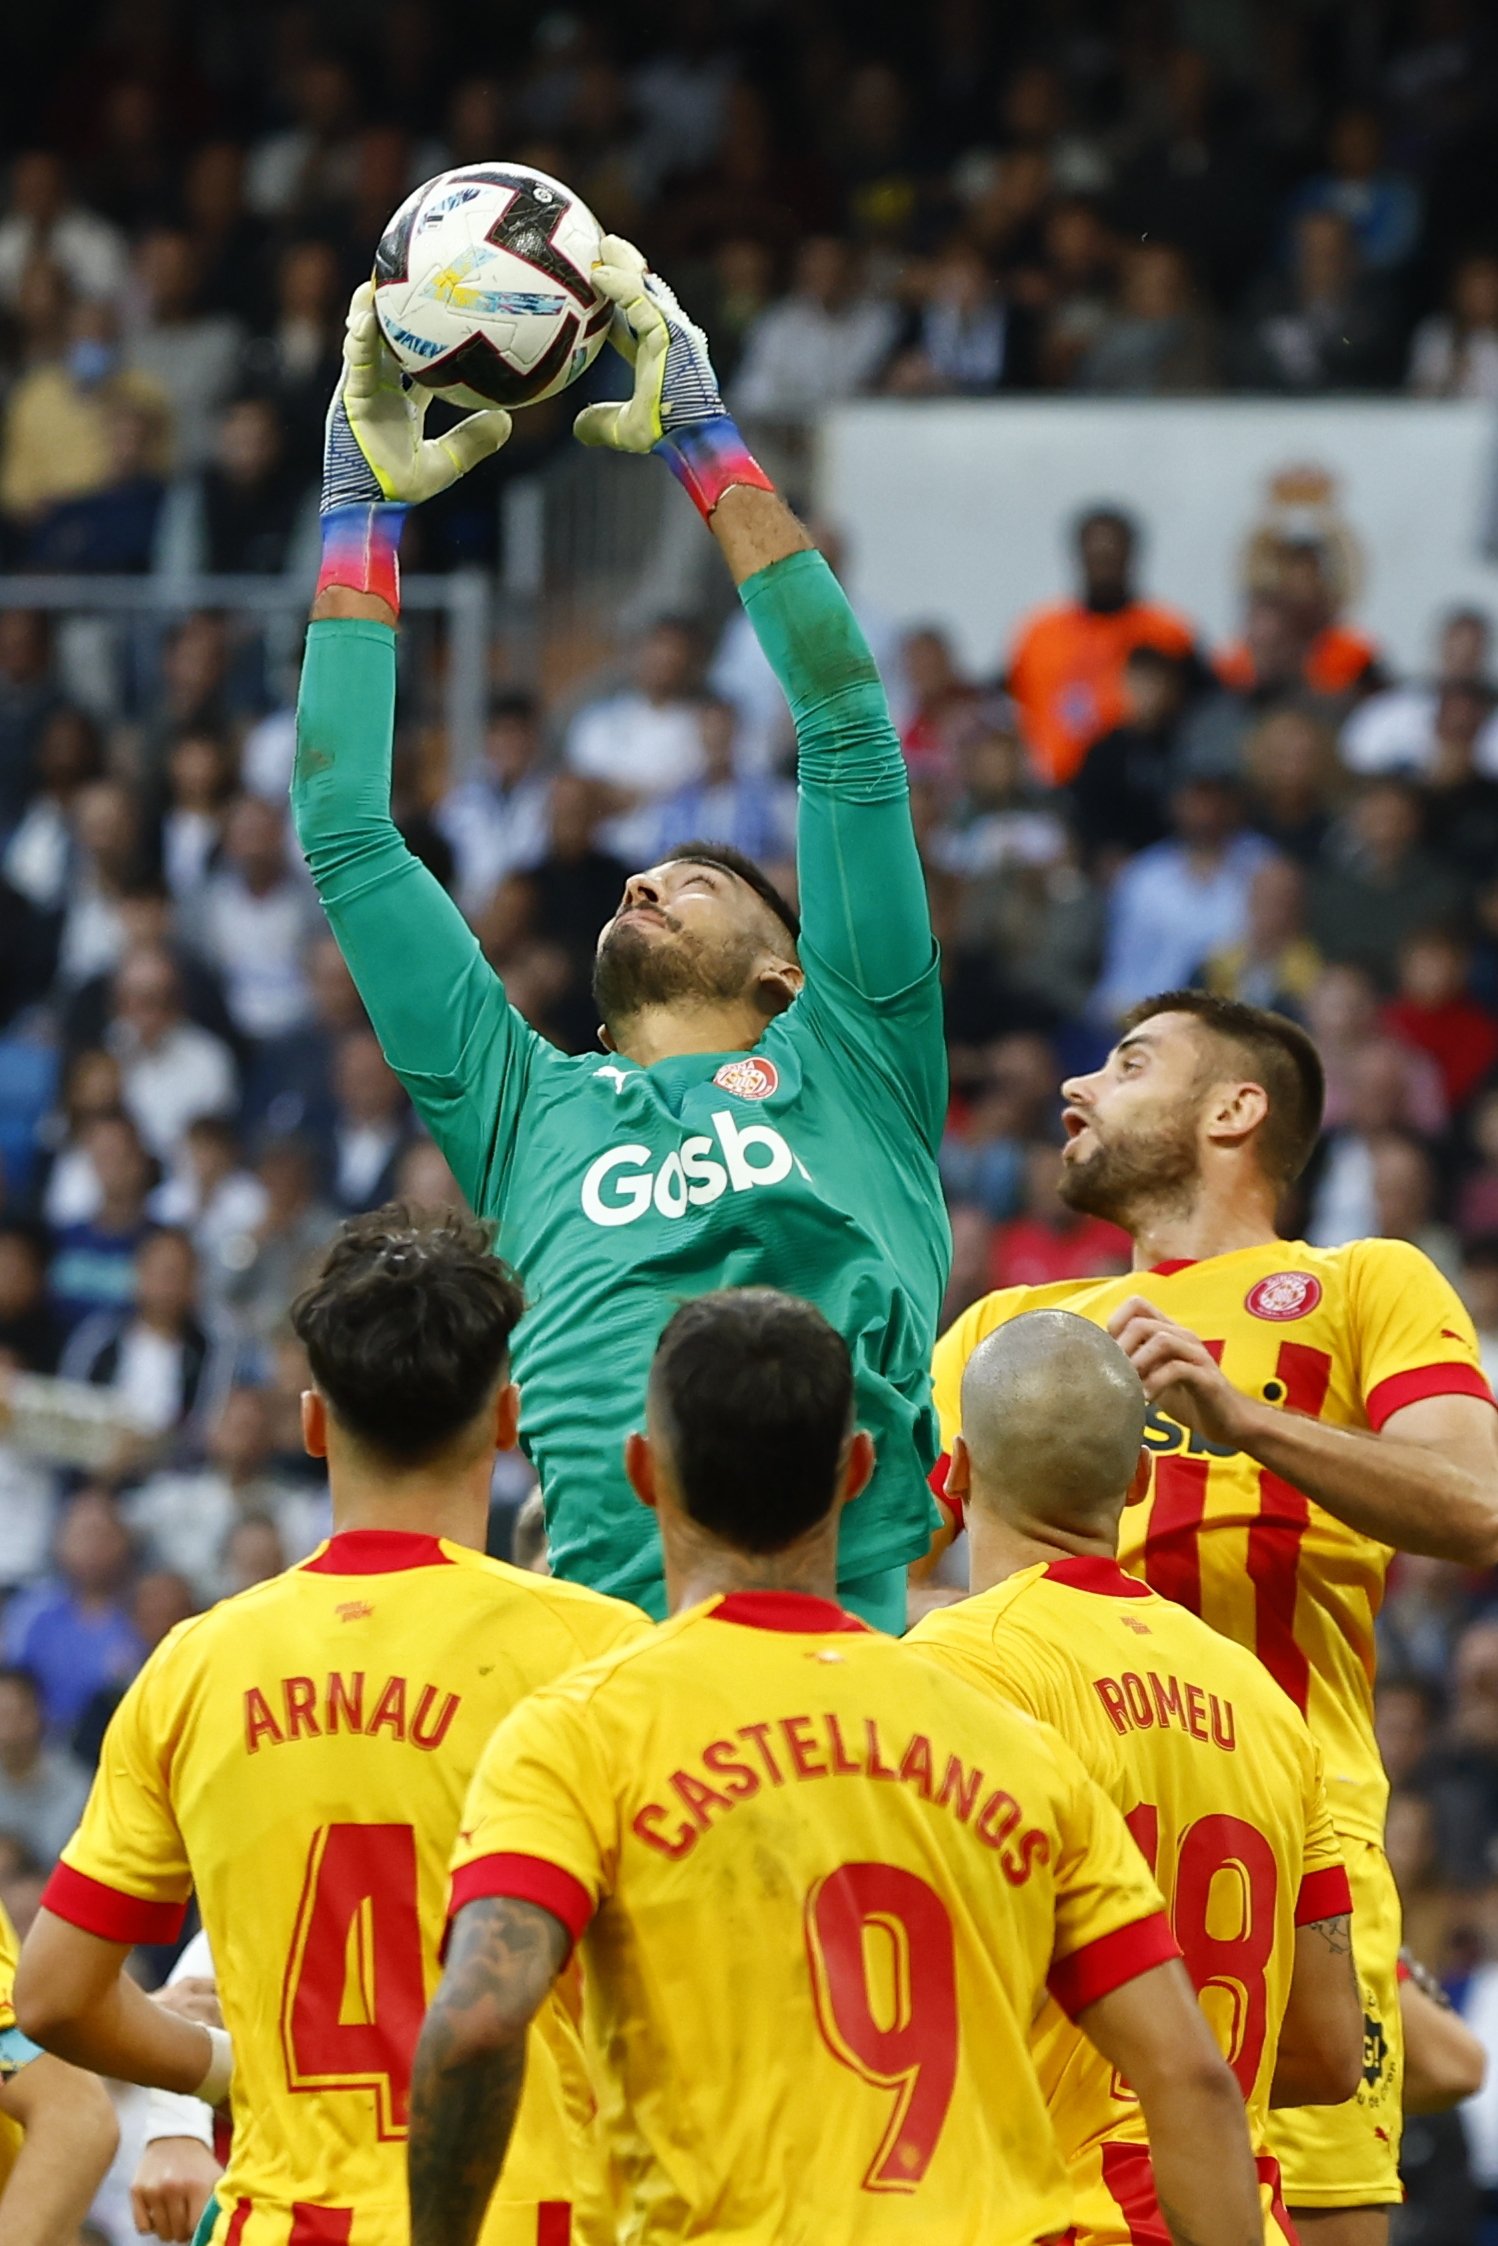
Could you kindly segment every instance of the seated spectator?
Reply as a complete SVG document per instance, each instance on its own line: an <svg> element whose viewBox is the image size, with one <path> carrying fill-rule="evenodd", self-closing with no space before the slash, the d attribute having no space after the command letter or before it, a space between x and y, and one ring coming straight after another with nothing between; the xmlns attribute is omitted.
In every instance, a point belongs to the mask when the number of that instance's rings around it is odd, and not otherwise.
<svg viewBox="0 0 1498 2246"><path fill-rule="evenodd" d="M1047 795L1035 785L1018 731L1013 705L997 700L973 707L954 729L958 794L928 842L927 862L962 881L969 903L978 904L975 887L1004 876L1017 867L1042 867L1056 864L1066 852L1066 830Z"/></svg>
<svg viewBox="0 0 1498 2246"><path fill-rule="evenodd" d="M290 1137L267 1142L255 1166L255 1175L265 1195L263 1214L236 1250L236 1265L225 1278L224 1298L236 1331L247 1339L268 1342L285 1323L287 1308L338 1224L336 1212L317 1195L317 1150L304 1139Z"/></svg>
<svg viewBox="0 0 1498 2246"><path fill-rule="evenodd" d="M1465 1238L1477 1240L1498 1239L1498 1089L1484 1091L1465 1118L1465 1136L1470 1145L1471 1162L1458 1189L1455 1205L1459 1228Z"/></svg>
<svg viewBox="0 0 1498 2246"><path fill-rule="evenodd" d="M232 1122L212 1114L196 1117L183 1134L180 1160L174 1174L151 1196L150 1213L155 1222L186 1231L197 1254L205 1318L212 1324L222 1311L229 1275L241 1267L247 1242L266 1213L267 1196L258 1179L242 1164L240 1145Z"/></svg>
<svg viewBox="0 0 1498 2246"><path fill-rule="evenodd" d="M1333 117L1329 135L1327 172L1304 183L1291 202L1292 214L1324 212L1337 214L1350 228L1362 265L1370 273L1394 272L1408 263L1418 244L1422 222L1422 201L1419 189L1407 175L1386 166L1383 128L1377 113L1367 107L1348 107Z"/></svg>
<svg viewBox="0 0 1498 2246"><path fill-rule="evenodd" d="M285 426L274 398L251 392L234 400L216 416L212 456L190 477L179 480L170 494L156 550L156 566L165 575L221 573L279 574L316 564L316 497L302 462L288 452Z"/></svg>
<svg viewBox="0 0 1498 2246"><path fill-rule="evenodd" d="M1147 241L1130 246L1123 259L1118 297L1101 330L1076 367L1073 387L1091 395L1172 396L1204 393L1218 387L1217 347L1213 325L1194 291L1189 264L1180 250L1167 242Z"/></svg>
<svg viewBox="0 0 1498 2246"><path fill-rule="evenodd" d="M72 820L75 854L70 873L60 944L58 974L63 985L71 990L115 968L127 944L123 902L141 870L143 839L139 797L119 779L98 779L81 788L73 801Z"/></svg>
<svg viewBox="0 0 1498 2246"><path fill-rule="evenodd" d="M135 1298L137 1253L148 1232L146 1207L155 1171L134 1123L124 1114L100 1116L87 1125L81 1142L96 1183L97 1201L89 1216L57 1225L48 1283L54 1312L69 1333L95 1315L123 1314Z"/></svg>
<svg viewBox="0 0 1498 2246"><path fill-rule="evenodd" d="M1337 1130L1348 1120L1354 1105L1353 1082L1366 1050L1375 1048L1394 1086L1387 1123L1431 1138L1442 1133L1449 1119L1440 1073L1428 1056L1381 1031L1382 1002L1377 986L1366 970L1348 965L1325 966L1306 1000L1306 1021L1322 1058L1326 1084L1324 1129Z"/></svg>
<svg viewBox="0 0 1498 2246"><path fill-rule="evenodd" d="M373 1031L364 1026L348 1031L339 1042L334 1065L334 1111L330 1148L330 1194L340 1213L348 1216L381 1206L393 1196L396 1170L412 1129L409 1104L400 1083L386 1061Z"/></svg>
<svg viewBox="0 0 1498 2246"><path fill-rule="evenodd" d="M57 265L72 291L84 299L115 300L122 291L127 273L125 242L116 228L75 200L61 157L52 149L32 148L16 155L11 173L9 208L0 225L0 303L14 308L28 267L42 254Z"/></svg>
<svg viewBox="0 0 1498 2246"><path fill-rule="evenodd" d="M307 955L307 974L311 997L311 1016L301 1026L262 1042L249 1058L243 1119L252 1136L258 1126L277 1136L303 1132L322 1140L331 1126L334 1098L332 1069L336 1045L345 1033L367 1025L362 1002L335 940L324 932L314 940Z"/></svg>
<svg viewBox="0 0 1498 2246"><path fill-rule="evenodd" d="M223 1587L222 1596L233 1596L284 1571L289 1564L275 1521L266 1514L250 1512L235 1519L229 1529L219 1558L218 1575Z"/></svg>
<svg viewBox="0 0 1498 2246"><path fill-rule="evenodd" d="M173 1433L192 1419L205 1425L215 1411L233 1371L233 1351L210 1337L199 1315L197 1259L187 1234L168 1227L156 1227L144 1236L135 1256L133 1302L130 1308L96 1314L80 1323L70 1337L61 1365L63 1376L109 1390L132 1425L151 1438Z"/></svg>
<svg viewBox="0 0 1498 2246"><path fill-rule="evenodd" d="M1374 1730L1385 1772L1395 1789L1414 1783L1433 1742L1440 1708L1439 1697L1420 1664L1406 1661L1402 1631L1397 1658L1391 1662L1387 1648L1380 1642L1380 1673L1374 1696ZM1390 1577L1390 1606L1400 1605L1406 1556L1398 1556ZM1439 1676L1446 1667L1450 1647L1440 1644L1434 1672ZM1384 1615L1379 1614L1381 1642Z"/></svg>
<svg viewBox="0 0 1498 2246"><path fill-rule="evenodd" d="M64 1337L47 1298L47 1242L43 1229L14 1221L0 1223L0 1365L34 1373L55 1374Z"/></svg>
<svg viewBox="0 0 1498 2246"><path fill-rule="evenodd" d="M1370 1178L1373 1221L1368 1231L1379 1238L1405 1240L1417 1246L1454 1284L1460 1272L1460 1246L1454 1229L1436 1217L1436 1175L1431 1155L1421 1141L1409 1133L1385 1133L1373 1142Z"/></svg>
<svg viewBox="0 0 1498 2246"><path fill-rule="evenodd" d="M1423 838L1423 809L1417 788L1392 775L1367 781L1346 816L1330 836L1312 892L1309 930L1327 960L1364 966L1386 990L1392 987L1400 947L1411 934L1460 919L1468 897L1461 879L1428 849Z"/></svg>
<svg viewBox="0 0 1498 2246"><path fill-rule="evenodd" d="M862 292L855 256L847 243L827 235L811 235L799 244L791 291L759 316L747 335L743 359L729 395L732 410L748 423L795 426L811 420L822 408L871 387L895 342L899 316L889 301Z"/></svg>
<svg viewBox="0 0 1498 2246"><path fill-rule="evenodd" d="M977 689L960 664L949 634L940 626L920 625L904 634L899 650L899 675L904 706L899 729L906 760L912 775L945 778L951 767L951 728L971 711L977 698Z"/></svg>
<svg viewBox="0 0 1498 2246"><path fill-rule="evenodd" d="M949 242L935 260L922 288L920 303L907 316L881 387L900 396L981 396L1030 383L1033 369L1033 333L1027 310L1006 298L981 250L960 234Z"/></svg>
<svg viewBox="0 0 1498 2246"><path fill-rule="evenodd" d="M1055 1122L1058 1063L1054 1046L1044 1037L1020 1033L999 1038L982 1057L981 1070L951 1115L939 1154L943 1184L950 1202L980 1210L986 1223L1015 1216L1021 1204L1026 1147Z"/></svg>
<svg viewBox="0 0 1498 2246"><path fill-rule="evenodd" d="M37 753L42 730L63 699L53 674L53 634L51 618L39 610L0 609L0 835L8 835L22 815L37 783Z"/></svg>
<svg viewBox="0 0 1498 2246"><path fill-rule="evenodd" d="M1439 1069L1448 1104L1453 1111L1463 1108L1498 1060L1498 1021L1470 995L1471 949L1460 933L1450 928L1434 928L1411 935L1401 947L1398 958L1396 995L1384 1010L1385 1025L1406 1042L1429 1054Z"/></svg>
<svg viewBox="0 0 1498 2246"><path fill-rule="evenodd" d="M81 792L104 775L103 741L95 720L70 704L56 704L41 726L34 750L33 791L0 860L6 880L37 910L50 915L61 912L80 864L74 826Z"/></svg>
<svg viewBox="0 0 1498 2246"><path fill-rule="evenodd" d="M1386 282L1363 268L1351 225L1335 211L1308 211L1294 223L1289 272L1264 279L1251 292L1236 351L1237 387L1309 395L1383 387L1396 379L1401 349L1397 307Z"/></svg>
<svg viewBox="0 0 1498 2246"><path fill-rule="evenodd" d="M1131 648L1145 644L1182 659L1193 653L1193 630L1183 615L1137 596L1134 580L1139 535L1132 519L1114 507L1093 507L1078 518L1073 534L1081 582L1077 597L1036 611L1020 625L1008 659L1008 686L1022 713L1027 744L1042 778L1058 787L1072 779L1094 741L1125 718L1124 666Z"/></svg>
<svg viewBox="0 0 1498 2246"><path fill-rule="evenodd" d="M1471 398L1498 405L1498 257L1490 252L1476 252L1460 259L1451 278L1445 312L1429 314L1416 328L1410 350L1407 385L1417 396Z"/></svg>
<svg viewBox="0 0 1498 2246"><path fill-rule="evenodd" d="M256 1387L236 1386L225 1395L207 1426L203 1464L195 1468L166 1469L153 1474L122 1500L122 1511L133 1536L156 1562L185 1576L201 1604L227 1594L227 1545L237 1525L251 1518L268 1523L274 1531L282 1568L304 1558L329 1531L327 1502L305 1487L281 1479L274 1469L271 1421L266 1395Z"/></svg>
<svg viewBox="0 0 1498 2246"><path fill-rule="evenodd" d="M1498 715L1494 714L1489 674L1493 630L1488 616L1481 611L1462 607L1446 612L1438 626L1433 677L1384 688L1356 706L1342 728L1340 753L1348 769L1360 775L1393 770L1424 776L1437 764L1442 693L1448 688L1467 687L1485 696L1487 706L1475 749L1475 766L1485 777L1498 778Z"/></svg>
<svg viewBox="0 0 1498 2246"><path fill-rule="evenodd" d="M1270 593L1278 603L1278 618L1294 648L1295 681L1312 695L1331 699L1371 691L1383 683L1382 660L1374 641L1341 618L1347 594L1342 559L1317 537L1275 537L1265 541L1254 561L1258 579L1254 590ZM1260 683L1254 650L1247 641L1224 648L1215 665L1220 682L1238 693L1250 692Z"/></svg>
<svg viewBox="0 0 1498 2246"><path fill-rule="evenodd" d="M591 978L597 931L617 910L630 867L602 846L604 794L600 788L569 773L558 776L551 795L549 851L532 867L514 875L499 889L479 930L487 954L505 978L512 1002L518 1005L512 968L518 955L535 944L548 948L555 974L545 976L541 993L546 1026L570 1051L588 1050L594 1043L598 1016L591 997Z"/></svg>
<svg viewBox="0 0 1498 2246"><path fill-rule="evenodd" d="M274 280L274 303L268 328L250 341L241 358L246 379L274 394L284 419L288 458L316 461L327 400L339 376L348 284L331 243L315 238L292 239L280 253Z"/></svg>
<svg viewBox="0 0 1498 2246"><path fill-rule="evenodd" d="M236 791L238 759L232 743L221 734L197 727L186 731L170 750L167 765L168 805L161 824L160 855L166 885L175 902L190 905L221 860L227 811Z"/></svg>
<svg viewBox="0 0 1498 2246"><path fill-rule="evenodd" d="M119 452L116 407L134 407L147 416L150 431L142 465L159 478L169 461L170 419L168 398L156 382L121 367L116 317L110 307L98 301L79 300L70 310L64 355L24 372L9 394L0 444L0 509L19 530L28 531L52 507L102 491L115 478Z"/></svg>
<svg viewBox="0 0 1498 2246"><path fill-rule="evenodd" d="M1435 1810L1437 1855L1450 1882L1473 1887L1491 1877L1493 1844L1498 1840L1498 1620L1485 1616L1471 1623L1457 1639L1451 1670L1451 1703L1443 1739L1437 1743L1423 1771L1423 1788Z"/></svg>
<svg viewBox="0 0 1498 2246"><path fill-rule="evenodd" d="M1212 59L1200 47L1169 43L1169 31L1147 66L1148 92L1140 103L1109 207L1124 238L1163 239L1181 246L1218 297L1225 300L1242 286L1243 275L1259 270L1270 242L1274 220L1275 176L1258 152L1251 134L1232 129L1230 96Z"/></svg>
<svg viewBox="0 0 1498 2246"><path fill-rule="evenodd" d="M223 312L202 309L200 255L188 232L159 225L142 235L135 250L131 289L127 300L125 365L153 381L169 400L174 436L174 464L179 472L196 470L208 457L213 447L218 411L230 388L243 338L240 322Z"/></svg>
<svg viewBox="0 0 1498 2246"><path fill-rule="evenodd" d="M1129 1269L1128 1238L1107 1221L1072 1210L1060 1198L1061 1152L1054 1144L1047 1142L1029 1145L1024 1153L1020 1213L996 1226L990 1250L989 1283L992 1287L1038 1286Z"/></svg>
<svg viewBox="0 0 1498 2246"><path fill-rule="evenodd" d="M114 978L115 1012L104 1042L120 1063L123 1100L148 1149L167 1167L177 1164L186 1127L201 1116L230 1114L237 1104L236 1070L227 1045L186 1016L180 975L173 957L163 948L142 946L126 954Z"/></svg>
<svg viewBox="0 0 1498 2246"><path fill-rule="evenodd" d="M1244 740L1243 761L1251 824L1278 850L1305 869L1313 867L1323 849L1330 826L1330 814L1341 777L1333 731L1305 709L1286 705L1266 715Z"/></svg>
<svg viewBox="0 0 1498 2246"><path fill-rule="evenodd" d="M165 794L165 772L171 750L185 732L198 730L227 735L247 705L231 677L233 649L228 620L220 610L191 612L167 630L159 659L159 672L136 743L135 765L150 797Z"/></svg>
<svg viewBox="0 0 1498 2246"><path fill-rule="evenodd" d="M165 492L161 417L155 407L123 395L108 402L106 422L106 463L96 489L56 501L33 517L21 541L20 566L37 572L141 574L151 566Z"/></svg>
<svg viewBox="0 0 1498 2246"><path fill-rule="evenodd" d="M1459 1291L1476 1329L1483 1368L1491 1384L1498 1386L1498 1232L1488 1232L1466 1241L1457 1282ZM1494 1182L1498 1184L1498 1168L1494 1168Z"/></svg>
<svg viewBox="0 0 1498 2246"><path fill-rule="evenodd" d="M54 1548L54 1575L16 1593L0 1622L0 1658L30 1671L37 1681L49 1729L55 1734L68 1732L98 1690L126 1685L139 1666L146 1649L127 1608L134 1554L113 1493L92 1484L71 1497L58 1524Z"/></svg>
<svg viewBox="0 0 1498 2246"><path fill-rule="evenodd" d="M394 1198L419 1209L456 1209L467 1213L468 1204L445 1158L433 1140L423 1134L412 1139L403 1152L397 1169Z"/></svg>
<svg viewBox="0 0 1498 2246"><path fill-rule="evenodd" d="M538 859L546 849L550 776L544 769L544 743L536 697L521 690L492 697L486 722L482 763L449 789L436 810L436 824L454 853L457 901L470 918L486 904L504 878Z"/></svg>
<svg viewBox="0 0 1498 2246"><path fill-rule="evenodd" d="M1339 1122L1324 1134L1305 1177L1308 1206L1306 1237L1320 1245L1334 1246L1378 1232L1375 1169L1377 1149L1399 1135L1417 1138L1410 1124L1419 1099L1419 1087L1409 1068L1412 1052L1393 1037L1373 1035L1360 1046L1346 1067Z"/></svg>
<svg viewBox="0 0 1498 2246"><path fill-rule="evenodd" d="M1123 708L1120 721L1094 741L1070 786L1073 827L1091 866L1106 873L1119 859L1163 840L1169 832L1167 802L1173 778L1187 685L1180 658L1144 643L1129 650L1122 675Z"/></svg>
<svg viewBox="0 0 1498 2246"><path fill-rule="evenodd" d="M640 862L652 865L687 838L708 838L729 844L764 866L788 865L794 861L796 798L794 783L771 775L741 771L738 758L739 720L732 703L706 693L696 701L703 758L701 777L661 798L652 808L648 822L639 822Z"/></svg>
<svg viewBox="0 0 1498 2246"><path fill-rule="evenodd" d="M0 1830L19 1837L45 1867L55 1862L78 1823L89 1788L88 1777L72 1757L47 1744L45 1714L39 1682L29 1669L8 1663L0 1667Z"/></svg>
<svg viewBox="0 0 1498 2246"><path fill-rule="evenodd" d="M112 1055L99 1048L86 1048L75 1053L64 1074L60 1112L47 1118L41 1130L51 1157L42 1196L42 1216L53 1229L94 1215L99 1205L102 1190L87 1144L89 1126L100 1117L116 1118L124 1114L120 1067Z"/></svg>
<svg viewBox="0 0 1498 2246"><path fill-rule="evenodd" d="M1245 827L1240 791L1228 780L1186 773L1179 778L1170 798L1171 838L1138 854L1123 867L1107 900L1103 968L1092 1002L1099 1017L1111 1022L1152 991L1189 984L1207 957L1243 939L1248 923L1249 890L1254 874L1270 855L1269 846Z"/></svg>
<svg viewBox="0 0 1498 2246"><path fill-rule="evenodd" d="M1490 881L1498 861L1498 775L1479 765L1493 722L1493 700L1490 690L1472 684L1452 682L1441 689L1437 703L1433 760L1425 777L1426 834L1435 853L1477 888Z"/></svg>
<svg viewBox="0 0 1498 2246"><path fill-rule="evenodd" d="M1207 989L1218 995L1301 1017L1323 967L1320 954L1305 932L1306 880L1303 869L1289 858L1274 855L1258 865L1250 880L1245 933L1239 942L1216 951L1206 961L1202 979Z"/></svg>
<svg viewBox="0 0 1498 2246"><path fill-rule="evenodd" d="M1112 310L1117 247L1094 200L1089 195L1069 195L1054 201L1042 220L1042 259L1039 275L1042 308L1037 355L1039 380L1045 388L1069 388L1079 365L1107 327Z"/></svg>
<svg viewBox="0 0 1498 2246"><path fill-rule="evenodd" d="M292 867L285 811L251 796L241 795L230 809L225 832L223 864L206 880L187 925L188 940L221 979L231 1022L242 1037L254 1041L283 1035L303 1024L311 1008L305 966L308 946L322 930L321 916L305 873Z"/></svg>
<svg viewBox="0 0 1498 2246"><path fill-rule="evenodd" d="M608 847L634 857L627 824L628 813L700 778L704 759L697 701L700 650L696 628L685 619L661 619L642 638L634 656L632 685L584 706L568 728L564 749L566 765L575 774L610 789L615 816Z"/></svg>

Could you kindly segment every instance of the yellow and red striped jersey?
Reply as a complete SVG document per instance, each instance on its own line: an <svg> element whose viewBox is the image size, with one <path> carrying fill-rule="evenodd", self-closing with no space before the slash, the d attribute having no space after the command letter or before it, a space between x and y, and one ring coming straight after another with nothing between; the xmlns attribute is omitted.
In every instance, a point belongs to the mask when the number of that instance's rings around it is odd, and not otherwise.
<svg viewBox="0 0 1498 2246"><path fill-rule="evenodd" d="M522 1572L435 1537L366 1530L338 1534L305 1563L177 1627L150 1658L112 1718L85 1814L43 1896L47 1909L106 1940L170 1941L195 1889L235 2052L232 2150L221 2186L217 2246L403 2246L409 2234L404 2149L410 2069L421 2020L438 1976L450 1853L471 1776L493 1727L533 1690L587 1659L650 1632L637 1610L576 1586ZM591 2097L565 1989L532 2030L521 2118L484 2234L486 2246L611 2237L603 2160L590 2168Z"/></svg>
<svg viewBox="0 0 1498 2246"><path fill-rule="evenodd" d="M958 1428L962 1368L984 1336L1025 1311L1061 1307L1103 1325L1126 1298L1137 1293L1206 1342L1235 1386L1248 1395L1343 1426L1379 1430L1400 1407L1448 1393L1490 1398L1471 1319L1449 1283L1421 1251L1402 1241L1369 1239L1330 1249L1284 1240L1116 1277L994 1292L965 1312L938 1343L932 1372L945 1445ZM1324 1752L1329 1801L1339 1830L1381 1844L1387 1789L1372 1731L1373 1625L1382 1597L1391 1550L1342 1523L1247 1455L1219 1450L1154 1408L1144 1438L1155 1459L1147 1498L1124 1516L1120 1556L1125 1567L1255 1653L1307 1719Z"/></svg>

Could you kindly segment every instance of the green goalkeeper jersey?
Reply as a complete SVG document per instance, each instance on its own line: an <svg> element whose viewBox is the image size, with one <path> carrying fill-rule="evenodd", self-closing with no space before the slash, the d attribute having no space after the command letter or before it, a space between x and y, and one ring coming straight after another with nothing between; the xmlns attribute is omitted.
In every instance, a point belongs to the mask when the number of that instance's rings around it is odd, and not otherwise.
<svg viewBox="0 0 1498 2246"><path fill-rule="evenodd" d="M844 1336L854 1360L858 1417L878 1445L875 1478L842 1520L839 1577L851 1583L925 1551L934 1514L925 1479L938 1450L927 1376L951 1254L936 1159L947 1095L941 993L901 754L874 666L846 602L819 554L777 562L742 588L747 609L787 692L797 724L803 991L750 1052L692 1053L642 1067L616 1055L563 1055L518 1015L451 900L401 841L389 814L395 634L373 623L327 622L311 626L301 688L293 801L300 837L330 921L386 1053L476 1211L499 1219L499 1248L521 1275L530 1305L514 1336L523 1443L539 1475L555 1572L663 1613L659 1532L623 1476L623 1440L642 1420L647 1373L661 1327L681 1300L733 1285L770 1285L813 1301Z"/></svg>

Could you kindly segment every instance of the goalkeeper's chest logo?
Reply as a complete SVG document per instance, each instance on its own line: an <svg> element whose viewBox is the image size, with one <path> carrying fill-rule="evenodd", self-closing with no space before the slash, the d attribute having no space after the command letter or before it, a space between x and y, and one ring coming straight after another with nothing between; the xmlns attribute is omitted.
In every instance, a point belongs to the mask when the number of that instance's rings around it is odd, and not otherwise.
<svg viewBox="0 0 1498 2246"><path fill-rule="evenodd" d="M781 1183L794 1168L805 1178L807 1173L781 1133L763 1122L739 1122L731 1109L721 1108L711 1114L712 1135L704 1132L691 1135L661 1159L648 1145L633 1143L613 1146L593 1160L584 1174L579 1195L583 1212L596 1226L615 1227L631 1224L651 1211L668 1220L681 1219L690 1208L705 1208L727 1194L741 1194Z"/></svg>

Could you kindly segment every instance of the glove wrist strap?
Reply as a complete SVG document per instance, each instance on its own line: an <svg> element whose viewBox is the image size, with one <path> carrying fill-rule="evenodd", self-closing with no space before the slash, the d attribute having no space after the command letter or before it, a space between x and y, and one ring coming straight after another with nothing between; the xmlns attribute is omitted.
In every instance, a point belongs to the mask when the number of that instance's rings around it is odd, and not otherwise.
<svg viewBox="0 0 1498 2246"><path fill-rule="evenodd" d="M398 613L400 605L398 546L407 510L404 506L384 503L335 506L322 514L322 558L317 584L318 593L335 586L379 597Z"/></svg>
<svg viewBox="0 0 1498 2246"><path fill-rule="evenodd" d="M705 521L709 519L726 491L736 485L773 491L772 481L754 459L734 421L725 414L663 436L654 447L692 499Z"/></svg>

